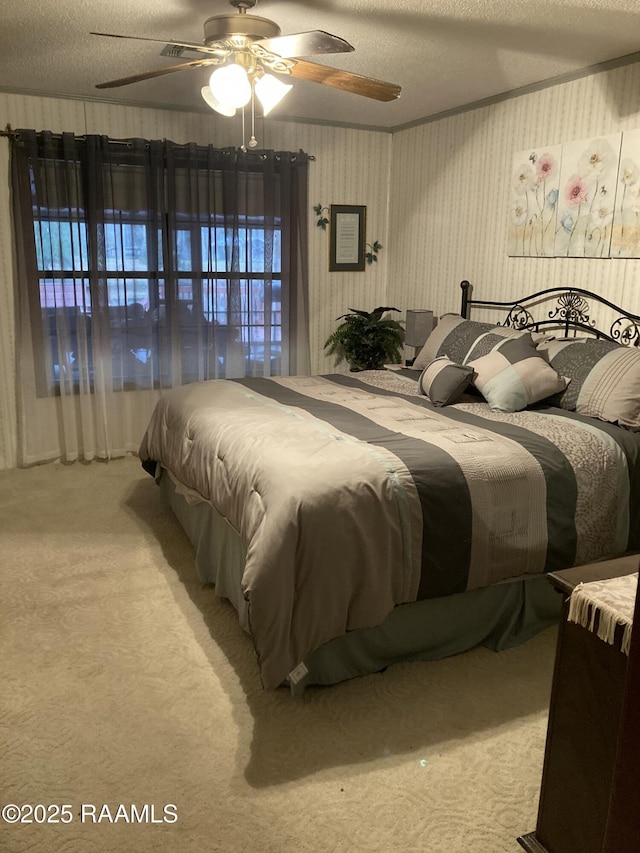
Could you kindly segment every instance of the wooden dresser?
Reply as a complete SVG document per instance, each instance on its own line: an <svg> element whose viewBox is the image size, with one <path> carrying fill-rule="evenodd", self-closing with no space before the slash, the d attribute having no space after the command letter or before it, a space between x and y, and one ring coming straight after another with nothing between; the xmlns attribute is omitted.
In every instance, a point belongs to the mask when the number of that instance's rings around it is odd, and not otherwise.
<svg viewBox="0 0 640 853"><path fill-rule="evenodd" d="M517 839L520 845L530 853L602 853L615 766L623 704L628 658L621 650L621 629L612 646L586 628L567 620L569 598L576 585L638 572L639 557L634 556L621 558L549 574L549 581L566 596L564 612L559 629L537 823L535 831Z"/></svg>

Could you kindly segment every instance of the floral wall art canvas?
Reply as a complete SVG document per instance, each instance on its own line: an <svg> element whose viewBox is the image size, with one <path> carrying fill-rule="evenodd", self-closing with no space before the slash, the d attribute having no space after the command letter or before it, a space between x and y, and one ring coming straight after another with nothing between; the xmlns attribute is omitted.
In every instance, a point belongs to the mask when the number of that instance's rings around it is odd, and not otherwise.
<svg viewBox="0 0 640 853"><path fill-rule="evenodd" d="M617 179L617 188L613 222L610 257L640 258L640 129L623 132L619 169Z"/></svg>
<svg viewBox="0 0 640 853"><path fill-rule="evenodd" d="M558 145L518 153L514 156L511 183L507 253L511 256L521 256L550 257L554 255L556 216L559 186L562 146Z"/></svg>
<svg viewBox="0 0 640 853"><path fill-rule="evenodd" d="M618 133L601 137L570 142L563 145L558 204L555 250L556 256L569 257L609 257L622 134Z"/></svg>

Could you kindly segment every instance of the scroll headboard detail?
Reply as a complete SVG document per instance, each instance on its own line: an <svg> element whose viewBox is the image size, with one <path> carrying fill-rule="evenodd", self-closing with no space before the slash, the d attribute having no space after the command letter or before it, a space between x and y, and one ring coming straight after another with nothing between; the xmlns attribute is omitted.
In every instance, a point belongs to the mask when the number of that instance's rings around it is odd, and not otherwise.
<svg viewBox="0 0 640 853"><path fill-rule="evenodd" d="M640 316L628 312L596 293L579 288L569 287L555 287L540 291L511 302L504 302L471 299L472 284L465 280L460 283L462 291L461 315L469 320L472 308L494 309L507 313L500 325L520 330L526 329L538 332L544 330L557 331L565 338L579 331L626 346L640 347ZM591 301L598 307L605 306L615 316L607 328L597 326L595 320L591 318ZM531 312L535 307L538 320Z"/></svg>

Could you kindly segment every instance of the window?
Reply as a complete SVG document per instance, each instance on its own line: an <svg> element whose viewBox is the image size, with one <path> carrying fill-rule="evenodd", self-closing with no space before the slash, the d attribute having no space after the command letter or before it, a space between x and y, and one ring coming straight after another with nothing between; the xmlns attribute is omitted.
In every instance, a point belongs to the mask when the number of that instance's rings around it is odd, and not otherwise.
<svg viewBox="0 0 640 853"><path fill-rule="evenodd" d="M281 229L272 229L270 270L265 267L265 229L258 220L231 232L223 226L200 225L179 227L174 231L176 266L174 274L185 382L198 378L196 364L205 349L215 345L218 375L225 373L229 334L242 346L246 374L265 373L265 358L269 376L281 373L282 320ZM163 229L156 231L157 269L152 264L156 255L149 251L148 225L116 220L104 224L100 241L104 247L104 266L114 376L122 375L122 388L139 385L139 365L146 365L159 354L167 327L167 283L173 283L164 266L162 251ZM92 347L91 325L92 311L91 282L89 276L89 243L86 225L69 211L55 211L34 220L40 303L51 340L52 381L59 384L61 371L78 381L78 324L82 325L89 353ZM241 276L227 269L230 240L236 245ZM234 280L240 303L232 305L230 281ZM59 324L64 326L60 337L57 333Z"/></svg>
<svg viewBox="0 0 640 853"><path fill-rule="evenodd" d="M74 137L21 131L22 195L30 201L21 209L32 235L32 249L25 240L27 282L33 337L33 354L39 394L91 392L98 382L110 390L167 387L197 380L252 375L270 376L291 373L292 340L296 341L293 359L309 345L299 322L306 309L298 284L301 253L301 205L307 201L297 174L307 156L172 145L168 142L136 140L117 142L101 137Z"/></svg>

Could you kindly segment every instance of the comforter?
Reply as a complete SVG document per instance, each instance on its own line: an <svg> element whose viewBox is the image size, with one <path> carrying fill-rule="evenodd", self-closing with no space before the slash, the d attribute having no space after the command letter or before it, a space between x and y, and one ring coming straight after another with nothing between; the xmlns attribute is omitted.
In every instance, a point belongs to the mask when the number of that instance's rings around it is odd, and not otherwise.
<svg viewBox="0 0 640 853"><path fill-rule="evenodd" d="M250 628L265 688L278 687L310 652L346 631L378 625L397 604L442 596L614 556L640 548L640 436L625 429L554 408L541 408L512 414L492 413L484 402L471 401L436 409L418 391L415 372L370 371L354 375L204 381L173 389L159 400L142 441L139 457L149 471L158 463L195 499L206 501L236 530L247 550L241 590L248 604Z"/></svg>

